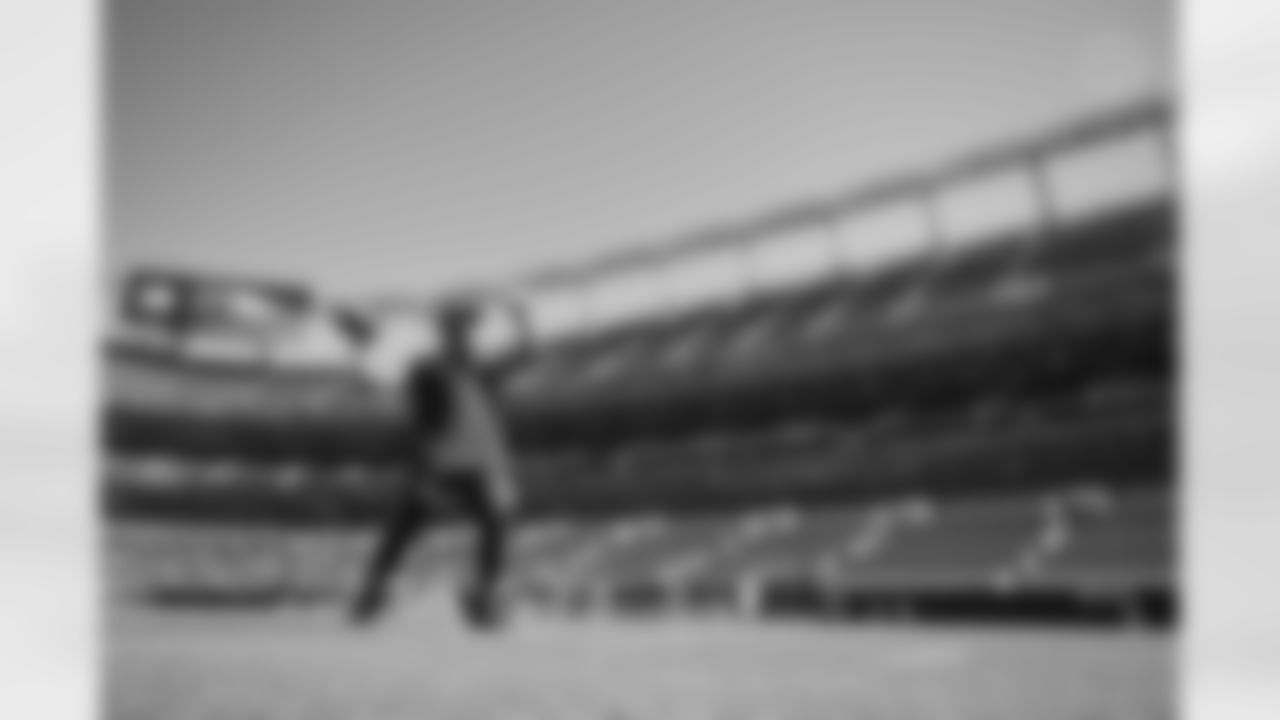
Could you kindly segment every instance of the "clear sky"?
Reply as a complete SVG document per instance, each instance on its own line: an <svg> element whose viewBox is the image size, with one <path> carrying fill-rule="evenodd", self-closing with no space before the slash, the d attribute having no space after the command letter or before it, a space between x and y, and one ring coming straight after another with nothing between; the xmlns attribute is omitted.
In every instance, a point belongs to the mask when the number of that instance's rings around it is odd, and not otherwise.
<svg viewBox="0 0 1280 720"><path fill-rule="evenodd" d="M1171 74L1172 14L1168 0L637 0L632 2L589 0L115 0L110 14L107 124L109 260L114 268L145 262L303 279L336 294L426 293L463 281L496 278L662 238L714 221L752 215L809 194L833 191L1041 128L1167 85Z"/></svg>

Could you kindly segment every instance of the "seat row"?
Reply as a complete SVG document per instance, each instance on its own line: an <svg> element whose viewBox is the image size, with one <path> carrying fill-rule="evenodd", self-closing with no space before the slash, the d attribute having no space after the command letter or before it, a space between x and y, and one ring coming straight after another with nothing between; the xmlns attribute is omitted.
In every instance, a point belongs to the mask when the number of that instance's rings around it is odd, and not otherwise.
<svg viewBox="0 0 1280 720"><path fill-rule="evenodd" d="M928 591L951 590L999 592L1028 589L1084 593L1112 593L1171 589L1176 578L1176 502L1167 485L1118 490L1097 485L1043 493L952 499L908 495L870 505L814 509L782 506L687 517L663 515L534 523L522 529L516 543L514 586L531 593L609 592L628 587L758 587L772 583L806 582L856 591ZM289 586L343 596L353 587L369 549L369 535L356 531L297 531L227 527L205 529L117 524L109 530L110 556L118 572L112 575L126 595L164 587L220 587L226 590ZM423 544L407 563L404 591L413 593L431 584L461 580L472 543L467 531L450 527Z"/></svg>

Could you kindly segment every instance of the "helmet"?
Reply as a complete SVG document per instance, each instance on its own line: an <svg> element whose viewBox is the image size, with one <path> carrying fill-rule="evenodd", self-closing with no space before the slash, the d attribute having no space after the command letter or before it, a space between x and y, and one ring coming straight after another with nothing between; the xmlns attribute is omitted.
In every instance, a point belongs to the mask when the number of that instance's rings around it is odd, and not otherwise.
<svg viewBox="0 0 1280 720"><path fill-rule="evenodd" d="M481 313L475 302L465 298L455 298L445 301L436 307L436 317L442 327L451 328L459 327L464 328L474 325Z"/></svg>

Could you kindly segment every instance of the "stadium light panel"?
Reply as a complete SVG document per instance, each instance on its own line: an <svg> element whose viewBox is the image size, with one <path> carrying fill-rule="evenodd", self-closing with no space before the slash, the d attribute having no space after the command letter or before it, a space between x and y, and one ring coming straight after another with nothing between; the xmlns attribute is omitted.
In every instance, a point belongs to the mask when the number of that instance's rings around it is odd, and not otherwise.
<svg viewBox="0 0 1280 720"><path fill-rule="evenodd" d="M1071 219L1086 217L1120 207L1165 196L1172 192L1174 183L1167 141L1158 131L1147 131L1104 142L1056 157L1048 163L1048 178L1055 216Z"/></svg>
<svg viewBox="0 0 1280 720"><path fill-rule="evenodd" d="M837 268L836 257L836 236L834 227L823 223L815 223L751 243L745 248L750 280L753 286L760 289L779 289L805 285L831 274Z"/></svg>
<svg viewBox="0 0 1280 720"><path fill-rule="evenodd" d="M126 322L161 329L175 336L200 335L211 333L252 335L272 331L295 320L306 313L312 304L312 294L307 288L291 283L192 274L174 271L145 269L129 273L122 282L122 314Z"/></svg>
<svg viewBox="0 0 1280 720"><path fill-rule="evenodd" d="M590 298L589 303L594 325L610 325L660 314L663 310L664 300L659 274L649 267L637 267L611 275L602 276L591 284L586 291Z"/></svg>
<svg viewBox="0 0 1280 720"><path fill-rule="evenodd" d="M1028 172L1013 170L965 181L942 190L937 197L945 247L970 247L1005 238L1014 231L1034 228L1042 220Z"/></svg>
<svg viewBox="0 0 1280 720"><path fill-rule="evenodd" d="M545 290L529 296L527 300L533 326L540 336L550 339L558 339L581 332L589 326L590 319L587 314L588 299L584 297L580 287L576 284L551 290Z"/></svg>
<svg viewBox="0 0 1280 720"><path fill-rule="evenodd" d="M749 282L739 249L726 250L686 256L672 261L666 266L661 282L663 295L667 301L667 310L680 311L740 299L748 293Z"/></svg>
<svg viewBox="0 0 1280 720"><path fill-rule="evenodd" d="M838 223L838 252L844 262L857 273L880 268L925 252L931 244L930 229L922 204L918 201L909 201L865 211L860 211L840 219Z"/></svg>

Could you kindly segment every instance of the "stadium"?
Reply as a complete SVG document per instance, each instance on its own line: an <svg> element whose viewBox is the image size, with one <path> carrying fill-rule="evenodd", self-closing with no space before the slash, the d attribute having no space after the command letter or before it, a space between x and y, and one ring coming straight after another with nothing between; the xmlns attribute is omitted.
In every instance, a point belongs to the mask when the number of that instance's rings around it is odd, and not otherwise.
<svg viewBox="0 0 1280 720"><path fill-rule="evenodd" d="M350 363L301 366L273 356L273 333L302 317L335 323L354 339L429 308L439 297L334 304L299 285L153 269L125 277L118 288L130 322L105 348L109 653L107 703L111 718L730 718L1166 718L1174 716L1173 637L1177 623L1177 212L1172 108L1160 101L1096 116L904 177L690 232L671 241L518 278L502 289L532 309L541 351L518 370L507 404L526 497L511 591L522 609L508 638L470 638L443 602L462 579L469 533L455 526L422 542L396 590L404 608L385 630L355 635L340 620L406 443L392 389ZM277 312L242 356L201 351L201 328L247 304ZM958 230L955 193L989 182L1016 186L1025 212ZM493 326L491 360L503 362L505 332Z"/></svg>

